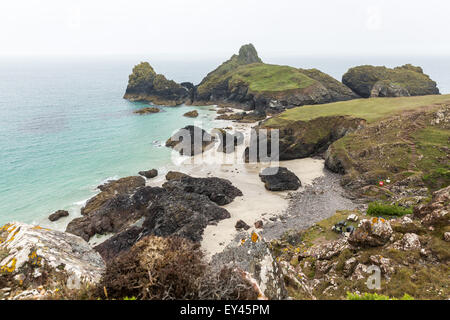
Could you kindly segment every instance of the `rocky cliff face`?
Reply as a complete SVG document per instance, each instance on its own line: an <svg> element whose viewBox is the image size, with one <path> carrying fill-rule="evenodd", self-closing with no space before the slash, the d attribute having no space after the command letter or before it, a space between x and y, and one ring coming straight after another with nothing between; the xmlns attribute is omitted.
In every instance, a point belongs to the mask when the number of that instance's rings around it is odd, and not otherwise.
<svg viewBox="0 0 450 320"><path fill-rule="evenodd" d="M151 102L158 105L168 105L172 106L181 104L190 100L192 93L193 84L187 83L179 84L171 80L167 80L162 74L157 74L148 62L143 62L134 67L132 73L129 77L129 81L124 98L133 101L144 101Z"/></svg>
<svg viewBox="0 0 450 320"><path fill-rule="evenodd" d="M436 82L432 81L428 75L424 74L422 68L408 64L403 66L392 69L384 67L378 67L367 65L355 67L350 69L343 75L342 82L356 93L362 97L384 97L413 96L439 94L439 90L436 85Z"/></svg>

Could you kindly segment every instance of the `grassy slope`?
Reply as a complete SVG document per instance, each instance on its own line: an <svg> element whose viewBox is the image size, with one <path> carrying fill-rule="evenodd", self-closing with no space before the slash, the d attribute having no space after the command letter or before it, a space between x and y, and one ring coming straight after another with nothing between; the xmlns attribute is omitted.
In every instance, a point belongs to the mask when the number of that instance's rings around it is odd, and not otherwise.
<svg viewBox="0 0 450 320"><path fill-rule="evenodd" d="M297 69L292 67L258 63L239 67L232 75L230 83L232 85L236 83L242 82L249 85L250 91L262 93L263 92L276 92L289 90L302 89L306 88L316 83L316 81L303 74Z"/></svg>
<svg viewBox="0 0 450 320"><path fill-rule="evenodd" d="M314 105L298 107L290 109L271 119L267 123L268 127L272 125L276 126L287 121L295 121L299 120L306 121L323 116L346 115L364 119L370 123L383 118L389 115L399 112L433 104L450 103L450 95L432 95L428 96L407 97L391 98L379 98L359 99L320 105Z"/></svg>
<svg viewBox="0 0 450 320"><path fill-rule="evenodd" d="M292 67L275 65L260 63L256 63L245 65L240 65L236 56L231 59L209 74L201 83L198 88L200 94L224 82L229 79L230 88L241 83L248 85L251 92L257 93L286 91L287 90L304 89L318 82L303 74L300 70Z"/></svg>

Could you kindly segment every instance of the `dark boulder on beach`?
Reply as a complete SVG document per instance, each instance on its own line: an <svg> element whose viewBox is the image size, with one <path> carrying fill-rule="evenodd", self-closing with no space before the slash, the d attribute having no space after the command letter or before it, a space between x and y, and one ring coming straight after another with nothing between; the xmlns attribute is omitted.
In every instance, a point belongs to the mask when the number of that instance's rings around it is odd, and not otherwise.
<svg viewBox="0 0 450 320"><path fill-rule="evenodd" d="M237 230L241 230L242 229L246 230L250 229L250 226L242 220L238 220L235 225L235 229Z"/></svg>
<svg viewBox="0 0 450 320"><path fill-rule="evenodd" d="M162 188L154 188L148 187L140 188L133 196L135 205L133 209L137 209L142 214L138 218L142 219L140 223L130 224L119 233L110 238L95 248L106 260L129 248L142 237L147 235L164 236L176 236L186 238L196 242L201 241L204 230L208 225L230 217L230 213L219 205L230 203L237 196L242 195L241 191L233 186L229 181L217 178L194 178L183 174L177 179L172 179L165 183ZM142 206L137 206L137 198L141 199ZM140 193L144 194L138 197Z"/></svg>
<svg viewBox="0 0 450 320"><path fill-rule="evenodd" d="M170 147L177 151L182 155L192 156L203 153L214 141L214 137L212 136L204 130L198 127L191 125L189 125L179 130L170 138L166 142L166 147Z"/></svg>
<svg viewBox="0 0 450 320"><path fill-rule="evenodd" d="M170 191L173 190L178 189L188 193L195 193L207 196L212 201L220 205L225 205L232 202L237 197L243 195L241 191L237 188L228 180L215 177L201 178L196 178L188 176L184 176L177 180L172 180L163 184L163 188Z"/></svg>
<svg viewBox="0 0 450 320"><path fill-rule="evenodd" d="M199 116L199 114L197 110L194 110L187 112L184 114L183 115L183 116L193 118L195 118Z"/></svg>
<svg viewBox="0 0 450 320"><path fill-rule="evenodd" d="M60 218L69 216L69 212L65 210L57 210L57 211L49 216L48 219L53 222L59 220Z"/></svg>
<svg viewBox="0 0 450 320"><path fill-rule="evenodd" d="M138 174L147 178L148 179L150 179L156 177L158 175L158 171L155 169L150 169L152 170L144 171L140 171Z"/></svg>
<svg viewBox="0 0 450 320"><path fill-rule="evenodd" d="M222 129L214 129L211 134L216 134L218 137L220 142L217 151L229 154L235 151L237 146L242 144L244 140L244 136L242 132L237 132L233 134L226 132L226 130Z"/></svg>
<svg viewBox="0 0 450 320"><path fill-rule="evenodd" d="M265 184L266 189L272 191L297 190L301 185L299 178L291 171L284 167L270 167L264 169L259 175L261 179Z"/></svg>

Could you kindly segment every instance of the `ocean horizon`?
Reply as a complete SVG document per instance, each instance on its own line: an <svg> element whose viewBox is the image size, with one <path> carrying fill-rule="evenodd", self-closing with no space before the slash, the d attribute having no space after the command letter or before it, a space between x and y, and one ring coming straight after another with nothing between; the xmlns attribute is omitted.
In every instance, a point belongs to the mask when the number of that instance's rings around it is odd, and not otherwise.
<svg viewBox="0 0 450 320"><path fill-rule="evenodd" d="M156 71L178 82L188 81L198 84L205 75L216 67L227 58L186 60L152 59L143 55L122 57L109 56L83 57L0 57L0 224L12 221L31 223L46 223L48 215L59 209L68 210L73 219L87 199L97 193L96 187L105 181L131 175L137 175L137 171L168 167L172 150L164 147L164 143L176 129L202 120L206 130L215 127L215 112L208 107L196 107L200 114L199 119L192 119L181 116L193 108L188 106L163 107L163 112L143 116L137 115L132 112L148 104L128 101L122 98L133 66L142 61L149 61ZM317 68L340 80L343 74L351 67L364 64L381 65L392 67L409 63L423 67L425 73L435 80L442 94L450 93L450 61L444 57L303 57L263 57L264 62L304 68Z"/></svg>

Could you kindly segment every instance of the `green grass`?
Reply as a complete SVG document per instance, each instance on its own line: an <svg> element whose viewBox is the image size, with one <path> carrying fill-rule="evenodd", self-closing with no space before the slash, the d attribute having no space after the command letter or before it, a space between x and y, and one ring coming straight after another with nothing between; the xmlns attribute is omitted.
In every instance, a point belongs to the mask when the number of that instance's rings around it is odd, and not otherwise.
<svg viewBox="0 0 450 320"><path fill-rule="evenodd" d="M407 294L403 294L405 295L399 299L390 297L388 296L375 293L367 293L359 294L347 292L347 299L350 300L413 300L415 299Z"/></svg>
<svg viewBox="0 0 450 320"><path fill-rule="evenodd" d="M396 205L390 205L377 202L371 202L368 207L367 214L373 216L402 216L408 214L412 214L412 211L413 212L411 208L406 208Z"/></svg>
<svg viewBox="0 0 450 320"><path fill-rule="evenodd" d="M289 90L304 89L318 82L303 74L300 70L292 67L258 63L256 63L239 67L233 75L230 81L230 85L233 86L241 82L247 84L252 92L276 92Z"/></svg>
<svg viewBox="0 0 450 320"><path fill-rule="evenodd" d="M430 95L428 96L388 98L380 98L358 99L347 101L318 105L310 105L293 108L286 111L279 115L268 120L267 125L276 125L288 121L308 121L319 117L341 115L346 115L364 119L370 123L402 111L416 109L416 108L436 104L450 103L450 95Z"/></svg>

